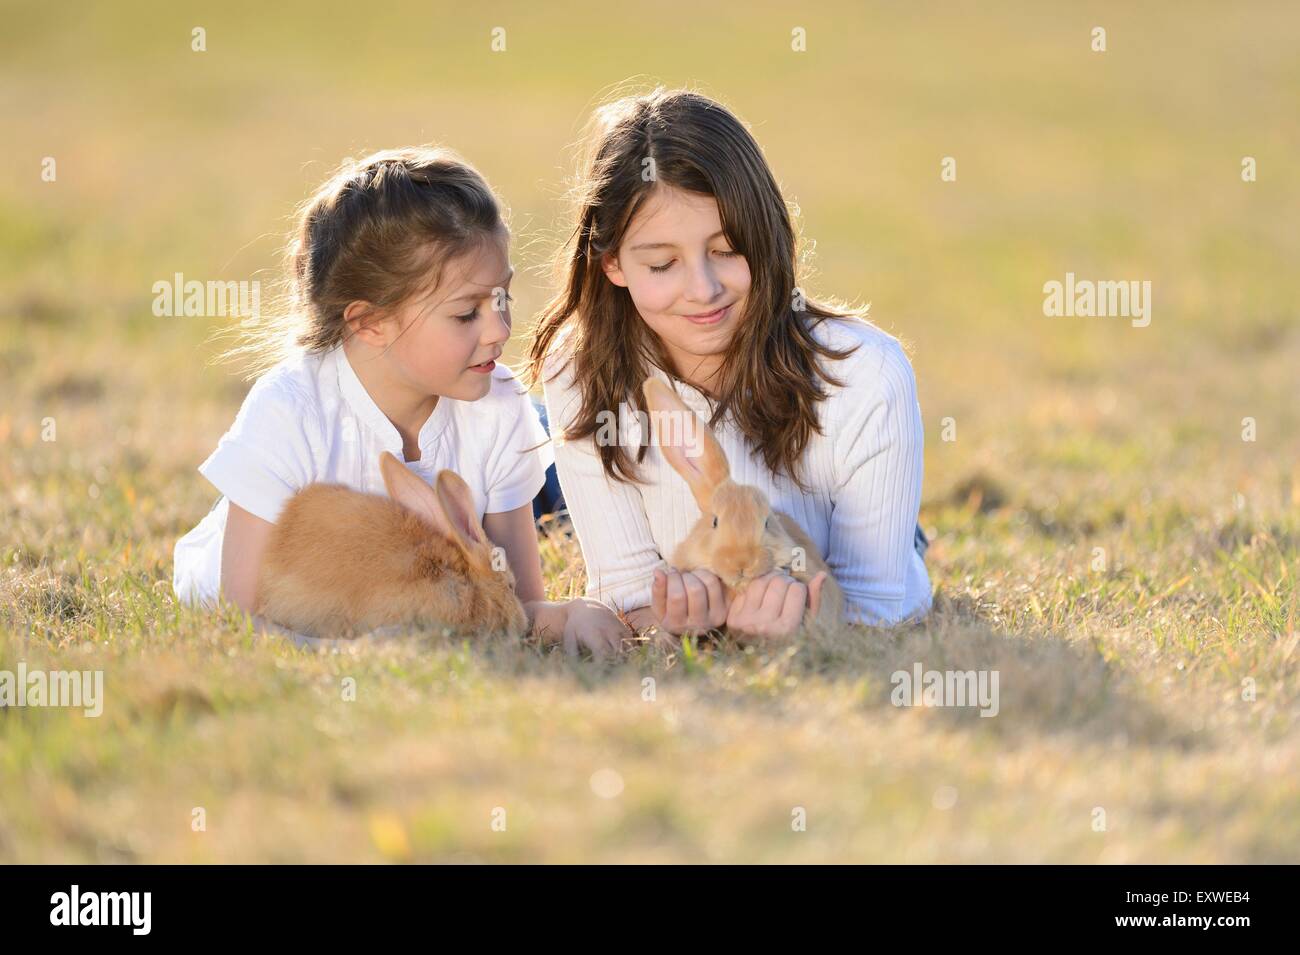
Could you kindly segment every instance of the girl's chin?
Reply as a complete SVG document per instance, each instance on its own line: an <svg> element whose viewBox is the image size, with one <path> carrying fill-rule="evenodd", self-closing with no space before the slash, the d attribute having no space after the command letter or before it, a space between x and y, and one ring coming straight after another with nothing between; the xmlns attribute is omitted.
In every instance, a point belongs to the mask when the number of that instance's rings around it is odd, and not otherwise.
<svg viewBox="0 0 1300 955"><path fill-rule="evenodd" d="M478 400L488 394L491 389L491 375L480 374L466 369L460 377L429 393L439 395L457 400L470 401Z"/></svg>
<svg viewBox="0 0 1300 955"><path fill-rule="evenodd" d="M467 369L462 376L462 387L478 396L485 394L490 390L493 376L493 372L481 372Z"/></svg>
<svg viewBox="0 0 1300 955"><path fill-rule="evenodd" d="M714 326L694 326L687 322L682 322L670 339L682 350L699 355L715 354L727 348L734 333L734 325L728 321L724 321Z"/></svg>

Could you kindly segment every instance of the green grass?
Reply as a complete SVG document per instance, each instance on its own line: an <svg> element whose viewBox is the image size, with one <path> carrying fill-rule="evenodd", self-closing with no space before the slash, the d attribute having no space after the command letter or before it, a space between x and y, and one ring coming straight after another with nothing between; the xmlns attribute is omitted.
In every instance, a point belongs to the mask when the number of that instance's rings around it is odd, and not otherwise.
<svg viewBox="0 0 1300 955"><path fill-rule="evenodd" d="M835 6L819 13L762 5L744 19L674 2L646 11L523 10L491 14L375 11L363 21L310 7L85 11L73 20L7 7L0 116L9 146L0 161L0 668L103 669L107 701L100 719L53 708L0 709L0 861L816 861L1293 862L1300 859L1300 653L1295 580L1300 573L1299 182L1300 66L1288 41L1300 26L1291 4L1109 6L1086 11ZM478 164L511 205L520 275L515 356L546 293L545 261L561 229L564 153L597 92L637 71L722 96L752 123L816 248L810 288L871 303L874 320L910 344L927 431L924 522L937 605L926 623L892 632L851 627L789 648L694 647L676 656L642 647L608 667L525 644L455 643L435 635L332 654L296 649L177 606L170 591L171 547L215 499L195 469L228 426L248 385L210 361L218 320L154 318L149 287L157 278L270 279L290 209L338 158L361 149L441 139ZM1041 284L1065 275L1153 281L1154 321L1043 318ZM1001 712L893 707L889 675L920 660L927 669L997 669ZM581 592L577 545L557 532L542 540L552 597ZM1110 52L1089 53L1088 30L1106 25ZM507 27L508 53L488 53L488 29ZM209 52L188 51L192 26L207 26ZM1241 156L1258 157L1259 182L1240 182ZM794 25L808 28L808 53L788 51ZM944 155L958 157L958 182L939 182ZM40 181L41 157L57 157L58 182ZM1242 418L1255 418L1258 440L1242 441Z"/></svg>

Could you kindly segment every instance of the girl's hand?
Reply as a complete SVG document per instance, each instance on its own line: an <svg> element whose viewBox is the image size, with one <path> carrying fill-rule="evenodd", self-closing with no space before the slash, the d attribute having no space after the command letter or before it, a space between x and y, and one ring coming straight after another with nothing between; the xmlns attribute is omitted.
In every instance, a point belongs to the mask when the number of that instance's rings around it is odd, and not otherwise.
<svg viewBox="0 0 1300 955"><path fill-rule="evenodd" d="M608 606L595 600L587 598L574 598L564 605L567 611L563 632L562 645L567 653L577 654L579 647L586 647L595 659L602 659L611 654L616 655L622 651L624 639L631 636L631 632Z"/></svg>
<svg viewBox="0 0 1300 955"><path fill-rule="evenodd" d="M728 610L726 622L729 633L741 639L755 640L784 639L793 636L801 627L806 606L815 615L819 606L821 592L826 576L824 571L819 573L806 585L781 571L774 571L754 579L744 591L734 597Z"/></svg>
<svg viewBox="0 0 1300 955"><path fill-rule="evenodd" d="M701 632L722 627L727 621L728 609L721 580L708 570L700 569L688 572L680 572L671 567L666 571L655 569L651 605L661 628L677 636L687 631Z"/></svg>

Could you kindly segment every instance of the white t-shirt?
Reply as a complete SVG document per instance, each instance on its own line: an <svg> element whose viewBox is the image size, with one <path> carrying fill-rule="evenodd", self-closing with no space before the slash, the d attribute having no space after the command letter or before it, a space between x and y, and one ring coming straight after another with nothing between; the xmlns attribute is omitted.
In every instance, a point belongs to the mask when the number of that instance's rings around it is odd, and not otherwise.
<svg viewBox="0 0 1300 955"><path fill-rule="evenodd" d="M379 467L379 452L386 450L402 461L402 437L366 391L340 346L324 353L307 353L285 360L255 381L229 431L198 470L223 494L208 515L176 544L174 554L174 589L185 603L212 605L219 594L222 545L229 501L272 524L294 492L313 482L341 483L368 493L387 495ZM554 453L530 398L509 367L496 365L489 393L475 402L441 397L419 434L420 459L405 465L431 484L440 469L451 468L469 484L478 514L506 512L530 502L542 487Z"/></svg>
<svg viewBox="0 0 1300 955"><path fill-rule="evenodd" d="M842 361L827 361L827 370L845 386L821 385L829 396L817 405L823 435L812 434L804 452L802 477L811 490L806 495L784 475L775 477L728 418L715 433L729 460L734 481L763 488L774 509L788 513L810 534L844 591L847 620L887 626L926 614L933 602L925 561L914 545L923 474L923 431L914 375L908 359L897 339L865 321L829 320L818 324L813 336L838 350L857 344L857 351ZM576 414L581 396L572 383L573 364L551 380L565 353L562 343L544 367L543 384L559 479L587 567L587 595L624 610L649 605L654 569L668 566L668 558L699 517L699 509L687 485L652 443L639 468L644 484L618 483L604 473L592 436L580 442L563 442L563 433ZM712 414L708 396L654 368L650 373L673 386L684 402L706 422ZM619 421L628 420L628 434L640 433L626 402L621 403Z"/></svg>

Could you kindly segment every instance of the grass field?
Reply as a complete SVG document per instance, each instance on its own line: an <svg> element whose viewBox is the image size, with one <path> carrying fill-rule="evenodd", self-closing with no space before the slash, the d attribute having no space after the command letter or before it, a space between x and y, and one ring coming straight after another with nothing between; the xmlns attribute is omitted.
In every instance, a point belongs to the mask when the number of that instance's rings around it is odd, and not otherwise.
<svg viewBox="0 0 1300 955"><path fill-rule="evenodd" d="M480 861L1300 862L1300 660L1295 581L1300 573L1300 105L1299 12L1292 3L1093 5L1050 13L1031 4L754 6L742 14L669 0L650 9L562 5L439 12L414 4L331 14L319 5L121 5L64 13L0 4L0 383L0 669L102 669L104 715L50 708L0 708L0 861ZM516 356L548 288L547 259L561 230L567 148L600 93L630 76L701 86L750 121L816 249L806 287L870 304L872 319L910 345L927 432L924 505L936 610L926 623L892 632L853 627L782 651L694 648L673 656L642 648L610 667L501 642L455 643L435 635L332 654L299 650L176 606L170 586L172 545L216 499L196 469L228 426L248 385L230 368L210 365L221 318L155 318L151 285L161 279L272 280L291 209L342 156L409 142L444 141L478 165L511 205L518 283ZM890 675L919 661L928 669L992 669L1000 673L1000 712L892 706ZM1152 281L1152 320L1043 316L1043 283L1065 277ZM575 543L548 532L542 551L554 598L582 590ZM1089 49L1096 25L1107 28L1107 52ZM494 26L506 28L506 52L489 49ZM791 51L793 28L806 29L807 52ZM191 51L193 27L206 29L206 52ZM1258 181L1241 180L1245 156L1257 160ZM939 178L946 156L957 159L957 181Z"/></svg>

